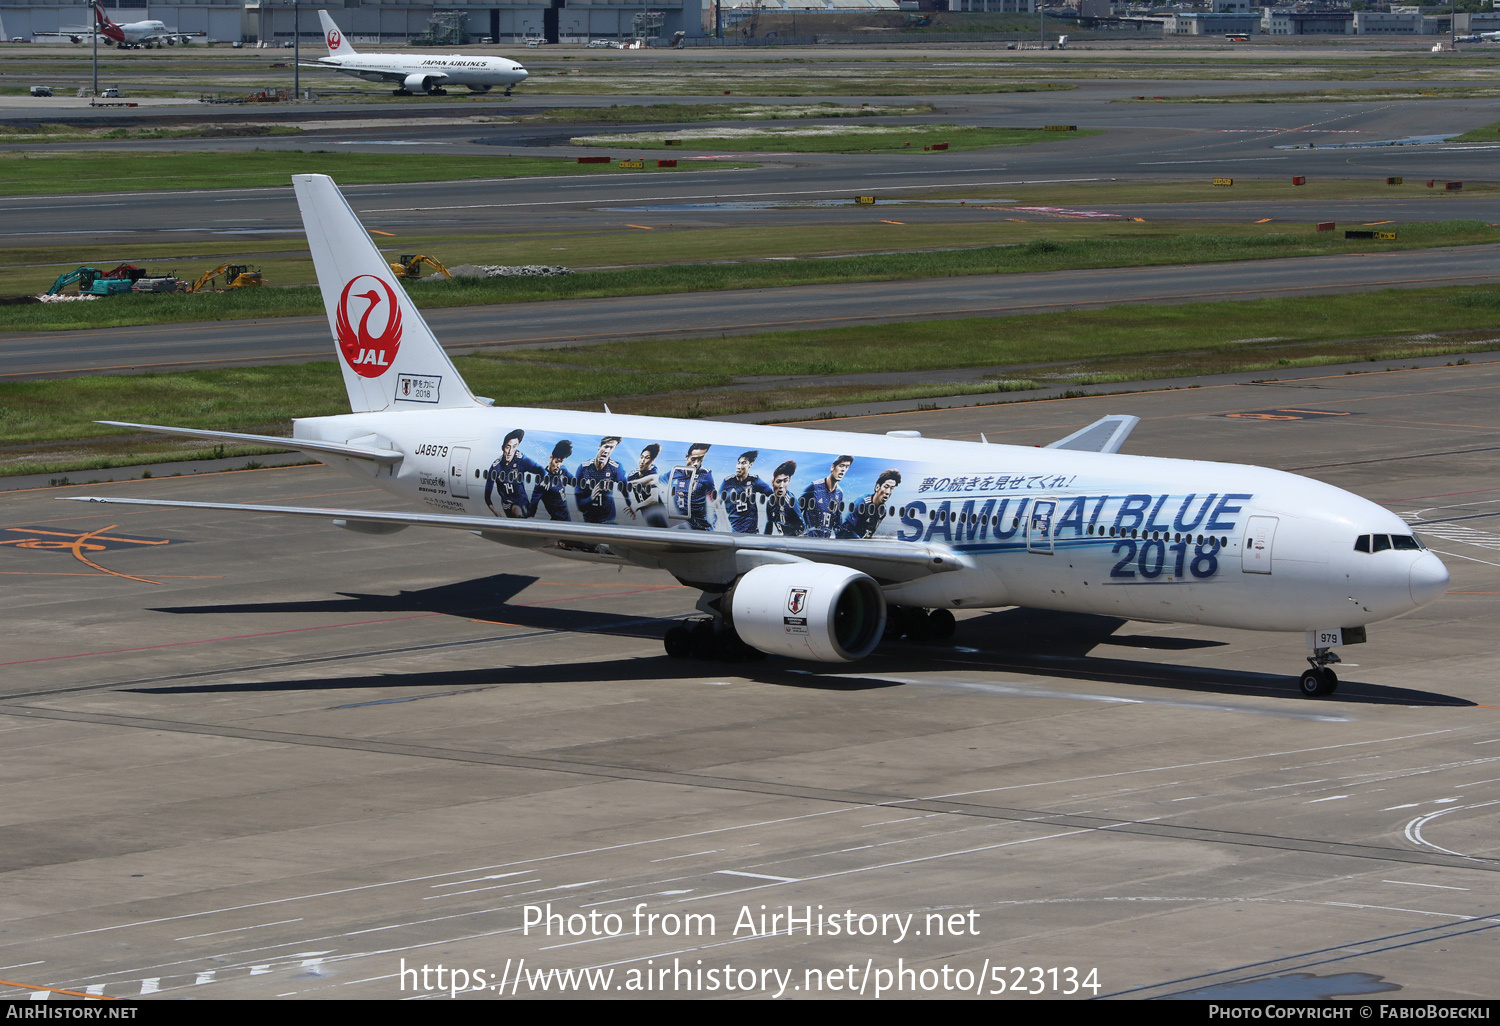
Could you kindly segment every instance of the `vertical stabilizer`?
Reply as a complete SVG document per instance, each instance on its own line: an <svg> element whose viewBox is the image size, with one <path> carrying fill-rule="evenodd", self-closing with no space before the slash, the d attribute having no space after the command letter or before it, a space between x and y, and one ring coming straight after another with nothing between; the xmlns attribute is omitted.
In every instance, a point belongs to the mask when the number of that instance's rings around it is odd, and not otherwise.
<svg viewBox="0 0 1500 1026"><path fill-rule="evenodd" d="M318 10L319 18L329 52L329 56L334 57L352 56L357 52L346 39L344 35L325 10Z"/></svg>
<svg viewBox="0 0 1500 1026"><path fill-rule="evenodd" d="M353 413L479 406L391 269L331 179L324 175L293 175L293 183Z"/></svg>

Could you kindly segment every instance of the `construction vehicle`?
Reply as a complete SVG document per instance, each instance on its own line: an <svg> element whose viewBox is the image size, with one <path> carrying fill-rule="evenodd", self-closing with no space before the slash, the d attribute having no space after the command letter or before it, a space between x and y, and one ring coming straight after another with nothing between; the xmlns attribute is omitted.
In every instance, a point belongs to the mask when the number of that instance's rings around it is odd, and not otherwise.
<svg viewBox="0 0 1500 1026"><path fill-rule="evenodd" d="M135 291L138 282L149 277L144 269L128 264L122 264L109 271L103 271L90 267L80 267L72 271L60 274L46 294L53 295L59 294L69 285L77 284L80 295L107 296ZM156 287L137 291L162 291ZM148 279L154 282L166 279ZM175 278L174 285L167 291L175 290Z"/></svg>
<svg viewBox="0 0 1500 1026"><path fill-rule="evenodd" d="M252 270L246 265L229 264L225 263L206 273L184 291L191 293L196 293L210 287L222 274L224 281L222 288L213 288L212 291L221 291L263 285L263 277L259 269Z"/></svg>
<svg viewBox="0 0 1500 1026"><path fill-rule="evenodd" d="M452 278L451 273L439 262L434 258L421 254L404 254L399 256L399 262L391 262L390 266L394 274L399 278L409 278L416 279L421 277L422 265L425 264L448 279Z"/></svg>

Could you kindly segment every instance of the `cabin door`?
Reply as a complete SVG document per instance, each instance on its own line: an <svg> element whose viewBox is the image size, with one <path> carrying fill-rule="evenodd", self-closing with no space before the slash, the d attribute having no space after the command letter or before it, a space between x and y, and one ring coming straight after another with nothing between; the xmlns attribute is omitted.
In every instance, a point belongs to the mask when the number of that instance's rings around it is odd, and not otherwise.
<svg viewBox="0 0 1500 1026"><path fill-rule="evenodd" d="M1053 548L1057 501L1049 499L1039 499L1033 502L1030 514L1027 520L1027 548L1029 552L1048 555L1053 555Z"/></svg>
<svg viewBox="0 0 1500 1026"><path fill-rule="evenodd" d="M1242 570L1247 573L1272 574L1272 549L1278 518L1266 516L1253 516L1248 519L1242 552Z"/></svg>
<svg viewBox="0 0 1500 1026"><path fill-rule="evenodd" d="M466 447L452 447L449 451L450 466L449 471L449 493L456 498L468 498L467 476L468 464L471 450Z"/></svg>

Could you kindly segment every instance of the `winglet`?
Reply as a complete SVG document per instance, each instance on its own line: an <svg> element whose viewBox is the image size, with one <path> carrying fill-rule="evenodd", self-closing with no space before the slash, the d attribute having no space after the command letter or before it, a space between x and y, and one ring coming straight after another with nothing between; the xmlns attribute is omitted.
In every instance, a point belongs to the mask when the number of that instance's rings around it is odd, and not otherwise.
<svg viewBox="0 0 1500 1026"><path fill-rule="evenodd" d="M471 407L478 404L405 290L330 177L312 174L291 176L353 413Z"/></svg>
<svg viewBox="0 0 1500 1026"><path fill-rule="evenodd" d="M1076 432L1049 444L1046 448L1107 453L1117 453L1132 431L1140 423L1140 418L1130 415L1109 415Z"/></svg>

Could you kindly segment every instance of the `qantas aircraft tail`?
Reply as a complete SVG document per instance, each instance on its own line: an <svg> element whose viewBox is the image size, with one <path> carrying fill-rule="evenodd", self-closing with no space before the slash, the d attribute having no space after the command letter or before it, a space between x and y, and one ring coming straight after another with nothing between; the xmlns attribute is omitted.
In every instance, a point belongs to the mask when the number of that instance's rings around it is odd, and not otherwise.
<svg viewBox="0 0 1500 1026"><path fill-rule="evenodd" d="M293 175L292 179L353 413L484 406L473 396L404 289L329 176Z"/></svg>
<svg viewBox="0 0 1500 1026"><path fill-rule="evenodd" d="M93 4L99 34L111 40L123 42L124 36L120 26L114 23L105 15L102 3Z"/></svg>
<svg viewBox="0 0 1500 1026"><path fill-rule="evenodd" d="M330 57L336 57L351 56L357 53L325 10L319 10L319 16L321 25Z"/></svg>

